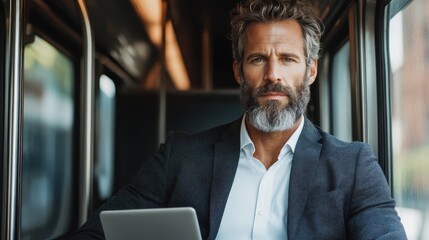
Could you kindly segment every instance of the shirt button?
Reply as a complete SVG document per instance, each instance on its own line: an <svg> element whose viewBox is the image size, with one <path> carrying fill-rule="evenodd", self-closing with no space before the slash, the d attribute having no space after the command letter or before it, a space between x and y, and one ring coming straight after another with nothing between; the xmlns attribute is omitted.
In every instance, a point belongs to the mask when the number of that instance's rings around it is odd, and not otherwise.
<svg viewBox="0 0 429 240"><path fill-rule="evenodd" d="M259 210L259 215L263 215L264 213L264 211L263 210Z"/></svg>

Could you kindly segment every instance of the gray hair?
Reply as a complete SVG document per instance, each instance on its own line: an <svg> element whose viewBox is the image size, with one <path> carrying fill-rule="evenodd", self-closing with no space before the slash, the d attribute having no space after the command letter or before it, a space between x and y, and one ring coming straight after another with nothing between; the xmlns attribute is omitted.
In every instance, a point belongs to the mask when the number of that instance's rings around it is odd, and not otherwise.
<svg viewBox="0 0 429 240"><path fill-rule="evenodd" d="M323 26L320 20L315 17L311 8L300 0L249 0L242 4L238 4L236 8L231 13L231 29L230 38L232 42L233 59L238 62L241 69L243 57L245 32L248 25L252 23L265 23L289 20L296 20L301 27L304 37L304 51L305 53L307 66L309 66L313 60L317 60L319 56L320 42L320 38L323 31Z"/></svg>

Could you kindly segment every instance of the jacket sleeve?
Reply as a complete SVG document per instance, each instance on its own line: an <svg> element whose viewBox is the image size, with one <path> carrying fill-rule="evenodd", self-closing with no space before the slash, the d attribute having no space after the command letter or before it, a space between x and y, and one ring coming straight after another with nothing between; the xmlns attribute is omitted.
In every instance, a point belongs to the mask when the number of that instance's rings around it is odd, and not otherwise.
<svg viewBox="0 0 429 240"><path fill-rule="evenodd" d="M405 232L395 208L395 203L391 196L390 189L382 171L369 145L364 144L360 151L356 164L355 179L350 204L350 215L347 226L349 239L387 239L392 240L407 239Z"/></svg>
<svg viewBox="0 0 429 240"><path fill-rule="evenodd" d="M105 239L100 218L100 212L104 210L131 209L136 209L162 207L165 205L166 188L169 163L168 161L172 143L172 137L170 136L166 143L161 145L157 153L145 162L134 176L129 184L128 184L115 194L90 216L86 223L82 226L73 234L72 239Z"/></svg>

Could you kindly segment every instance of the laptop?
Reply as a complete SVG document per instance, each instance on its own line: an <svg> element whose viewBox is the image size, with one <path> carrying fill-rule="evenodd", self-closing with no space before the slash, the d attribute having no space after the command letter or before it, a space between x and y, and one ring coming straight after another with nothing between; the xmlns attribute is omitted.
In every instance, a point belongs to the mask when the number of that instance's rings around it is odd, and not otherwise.
<svg viewBox="0 0 429 240"><path fill-rule="evenodd" d="M163 208L143 209L121 210L106 210L101 212L100 216L106 240L202 240L201 235L195 210L190 207L180 207L178 208Z"/></svg>

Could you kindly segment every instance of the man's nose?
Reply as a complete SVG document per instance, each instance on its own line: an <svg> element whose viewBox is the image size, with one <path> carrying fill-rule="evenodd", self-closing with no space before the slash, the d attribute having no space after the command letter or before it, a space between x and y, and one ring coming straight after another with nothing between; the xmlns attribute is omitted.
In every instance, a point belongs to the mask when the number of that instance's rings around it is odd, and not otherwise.
<svg viewBox="0 0 429 240"><path fill-rule="evenodd" d="M281 71L280 73L281 68L280 64L276 61L272 59L270 59L267 63L265 71L265 81L267 81L275 83L280 82L282 78L281 77Z"/></svg>

